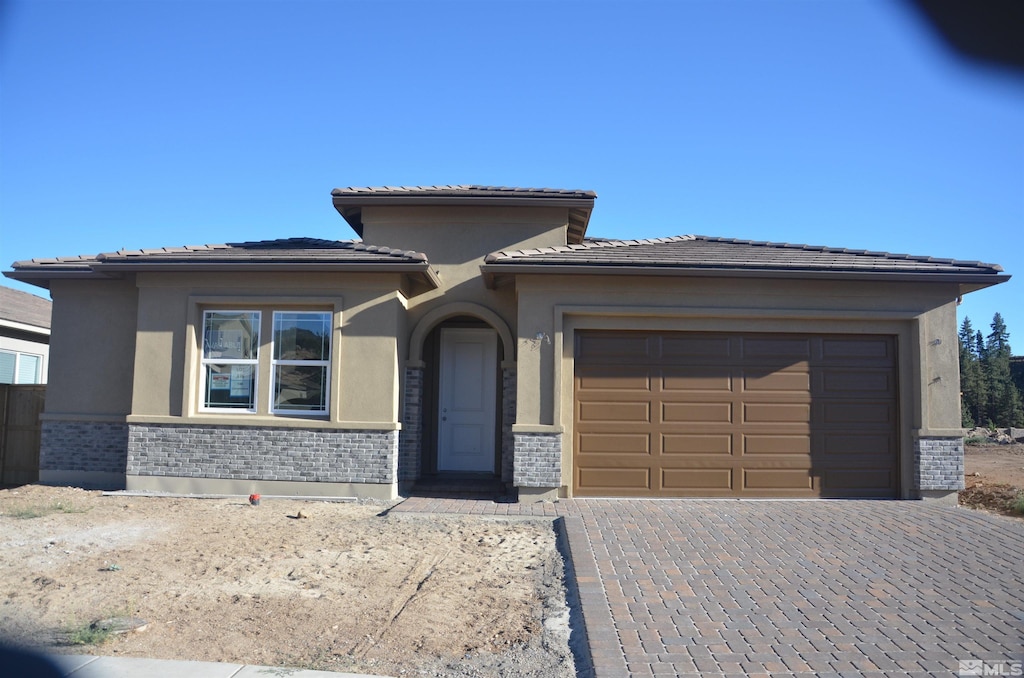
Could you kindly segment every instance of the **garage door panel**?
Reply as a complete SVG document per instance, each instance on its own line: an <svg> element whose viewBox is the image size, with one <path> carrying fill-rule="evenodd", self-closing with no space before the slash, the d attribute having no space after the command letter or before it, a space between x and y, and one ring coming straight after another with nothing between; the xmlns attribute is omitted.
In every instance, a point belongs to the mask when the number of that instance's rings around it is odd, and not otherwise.
<svg viewBox="0 0 1024 678"><path fill-rule="evenodd" d="M610 453L628 455L637 454L646 455L651 453L650 441L651 437L649 433L581 433L577 438L578 453L582 455Z"/></svg>
<svg viewBox="0 0 1024 678"><path fill-rule="evenodd" d="M814 481L808 469L744 468L743 473L743 490L808 491L814 489Z"/></svg>
<svg viewBox="0 0 1024 678"><path fill-rule="evenodd" d="M692 363L694 358L700 358L704 362L715 359L731 359L734 353L734 340L729 337L716 337L704 335L663 335L661 342L661 363L670 364L681 361ZM697 365L702 361L696 361Z"/></svg>
<svg viewBox="0 0 1024 678"><path fill-rule="evenodd" d="M661 451L663 455L680 455L711 454L728 456L732 454L732 435L728 433L720 434L662 434L661 439Z"/></svg>
<svg viewBox="0 0 1024 678"><path fill-rule="evenodd" d="M622 363L622 356L629 356L632 362L647 360L653 357L652 346L654 342L654 338L641 333L595 333L579 333L576 340L576 359L588 362L605 362Z"/></svg>
<svg viewBox="0 0 1024 678"><path fill-rule="evenodd" d="M793 454L805 457L811 453L811 434L788 435L754 434L743 434L742 439L743 443L742 452L746 455L768 455Z"/></svg>
<svg viewBox="0 0 1024 678"><path fill-rule="evenodd" d="M896 341L888 336L708 334L620 332L647 337L644 352L616 357L604 353L597 362L576 359L576 404L574 446L574 491L581 496L890 497L898 495L899 453Z"/></svg>
<svg viewBox="0 0 1024 678"><path fill-rule="evenodd" d="M635 423L650 423L650 401L632 402L598 402L580 402L578 409L578 414L580 422Z"/></svg>
<svg viewBox="0 0 1024 678"><path fill-rule="evenodd" d="M784 392L805 394L809 392L811 387L810 372L800 369L796 371L780 371L772 372L761 370L743 372L743 392Z"/></svg>
<svg viewBox="0 0 1024 678"><path fill-rule="evenodd" d="M838 496L855 491L862 492L866 490L878 492L890 492L895 485L895 479L893 469L884 467L874 467L876 468L826 470L824 474L824 485Z"/></svg>
<svg viewBox="0 0 1024 678"><path fill-rule="evenodd" d="M670 367L664 369L661 383L663 392L679 391L688 393L698 391L725 393L731 393L733 389L733 376L730 371L717 368L698 368L686 369Z"/></svg>
<svg viewBox="0 0 1024 678"><path fill-rule="evenodd" d="M788 358L793 359L809 359L811 355L811 341L806 338L762 337L748 337L741 340L742 356L745 360L772 359Z"/></svg>
<svg viewBox="0 0 1024 678"><path fill-rule="evenodd" d="M578 470L577 479L578 486L585 487L596 490L612 490L618 493L633 491L651 490L650 468L592 467Z"/></svg>
<svg viewBox="0 0 1024 678"><path fill-rule="evenodd" d="M891 457L896 451L896 439L888 432L838 431L821 434L821 452L827 456L840 456L854 459L864 454L886 456Z"/></svg>
<svg viewBox="0 0 1024 678"><path fill-rule="evenodd" d="M839 370L833 369L821 373L821 382L820 393L825 396L843 396L848 398L852 395L859 395L863 394L868 397L888 396L895 392L894 375L890 369L866 368L859 370Z"/></svg>
<svg viewBox="0 0 1024 678"><path fill-rule="evenodd" d="M662 421L668 423L733 423L733 410L732 403L689 403L666 402L662 404Z"/></svg>
<svg viewBox="0 0 1024 678"><path fill-rule="evenodd" d="M661 476L661 489L694 493L718 490L732 493L733 487L733 469L729 468L694 469L663 469Z"/></svg>
<svg viewBox="0 0 1024 678"><path fill-rule="evenodd" d="M890 337L859 337L855 339L833 338L826 337L822 341L822 357L824 361L847 361L853 359L861 363L869 362L873 359L891 365L895 364L894 344Z"/></svg>
<svg viewBox="0 0 1024 678"><path fill-rule="evenodd" d="M627 390L647 392L651 390L651 379L648 369L644 367L630 366L623 367L603 366L599 368L590 367L578 370L576 376L579 389L583 391L596 391L607 390L618 391Z"/></svg>
<svg viewBox="0 0 1024 678"><path fill-rule="evenodd" d="M888 431L895 422L895 402L881 402L846 400L820 402L820 421L826 425L839 424L875 425Z"/></svg>
<svg viewBox="0 0 1024 678"><path fill-rule="evenodd" d="M763 424L808 422L811 408L810 403L744 403L744 415L743 419L744 423L761 423Z"/></svg>

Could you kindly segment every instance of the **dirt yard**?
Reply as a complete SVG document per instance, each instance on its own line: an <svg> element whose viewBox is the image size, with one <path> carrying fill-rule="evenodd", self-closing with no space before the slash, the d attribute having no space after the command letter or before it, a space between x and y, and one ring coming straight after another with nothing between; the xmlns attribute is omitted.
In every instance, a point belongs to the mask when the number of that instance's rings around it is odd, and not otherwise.
<svg viewBox="0 0 1024 678"><path fill-rule="evenodd" d="M108 496L76 489L30 486L0 491L0 627L8 640L57 652L218 661L399 676L574 676L561 560L550 521L507 521L477 517L387 516L387 504L307 502L264 498L258 507L236 499L190 499ZM99 645L76 645L92 621L125 617L147 621L145 630L111 636Z"/></svg>
<svg viewBox="0 0 1024 678"><path fill-rule="evenodd" d="M960 505L1002 513L1024 519L1024 515L1010 511L1006 508L1024 489L1024 444L994 445L965 445L965 483L966 489L960 492Z"/></svg>

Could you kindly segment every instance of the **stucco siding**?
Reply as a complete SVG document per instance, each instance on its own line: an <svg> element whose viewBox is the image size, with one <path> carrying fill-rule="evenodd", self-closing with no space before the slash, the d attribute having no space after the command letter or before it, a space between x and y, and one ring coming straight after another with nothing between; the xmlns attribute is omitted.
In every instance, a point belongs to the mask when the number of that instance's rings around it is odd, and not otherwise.
<svg viewBox="0 0 1024 678"><path fill-rule="evenodd" d="M132 276L122 280L97 281L87 280L53 280L51 288L53 298L48 386L45 412L49 415L71 414L84 415L126 415L131 409L136 331L137 291Z"/></svg>

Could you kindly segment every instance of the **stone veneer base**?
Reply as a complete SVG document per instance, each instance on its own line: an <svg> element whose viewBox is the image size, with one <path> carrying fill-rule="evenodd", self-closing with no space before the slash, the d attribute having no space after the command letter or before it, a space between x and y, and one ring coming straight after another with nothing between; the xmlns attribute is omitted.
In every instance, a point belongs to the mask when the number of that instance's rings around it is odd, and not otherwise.
<svg viewBox="0 0 1024 678"><path fill-rule="evenodd" d="M926 492L940 491L946 492L964 489L964 447L962 438L932 437L923 437L914 440L914 466L917 491L924 497Z"/></svg>
<svg viewBox="0 0 1024 678"><path fill-rule="evenodd" d="M542 488L547 489L561 486L561 467L562 433L530 433L514 432L513 436L514 440L514 483L522 495L523 488Z"/></svg>
<svg viewBox="0 0 1024 678"><path fill-rule="evenodd" d="M133 477L148 476L226 481L318 483L349 485L397 485L398 430L352 430L281 428L253 426L219 426L190 423L178 425L160 424L130 424L126 475Z"/></svg>

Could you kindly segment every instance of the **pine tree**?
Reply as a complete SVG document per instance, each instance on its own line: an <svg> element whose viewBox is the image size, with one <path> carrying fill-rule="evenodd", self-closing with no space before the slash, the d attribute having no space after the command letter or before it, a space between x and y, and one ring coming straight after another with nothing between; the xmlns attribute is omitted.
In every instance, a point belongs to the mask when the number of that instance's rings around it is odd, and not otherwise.
<svg viewBox="0 0 1024 678"><path fill-rule="evenodd" d="M981 384L981 367L975 349L975 332L969 318L965 317L958 336L959 352L959 361L961 380L961 400L962 426L966 428L972 428L981 423L979 416L979 399Z"/></svg>
<svg viewBox="0 0 1024 678"><path fill-rule="evenodd" d="M987 414L991 420L999 426L1017 426L1024 425L1024 408L1021 401L1021 395L1013 381L1010 370L1010 357L1012 352L1009 342L1009 333L999 312L994 315L991 327L991 331L986 341L982 361L988 384Z"/></svg>
<svg viewBox="0 0 1024 678"><path fill-rule="evenodd" d="M973 353L976 358L978 367L977 372L977 382L975 400L974 420L978 426L989 426L991 422L990 403L991 379L990 381L989 367L985 359L987 352L984 338L980 330L975 332Z"/></svg>

